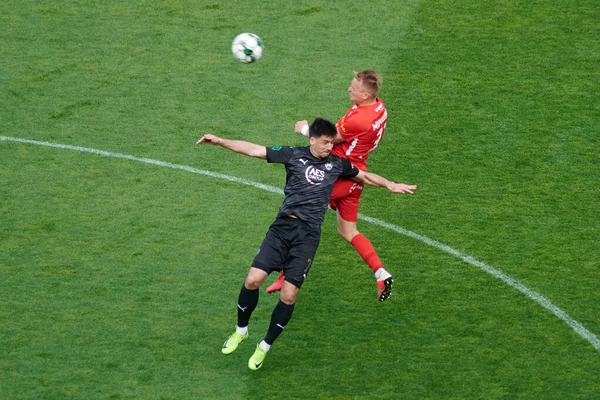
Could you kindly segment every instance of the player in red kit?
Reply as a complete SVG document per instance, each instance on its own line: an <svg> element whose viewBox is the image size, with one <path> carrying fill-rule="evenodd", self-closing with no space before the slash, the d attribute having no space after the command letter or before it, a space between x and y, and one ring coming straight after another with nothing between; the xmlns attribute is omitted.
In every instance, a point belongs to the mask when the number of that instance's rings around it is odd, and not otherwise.
<svg viewBox="0 0 600 400"><path fill-rule="evenodd" d="M382 80L379 74L371 70L364 70L356 73L348 90L350 99L354 104L336 124L338 133L335 139L332 154L348 159L357 167L363 171L367 171L367 160L369 155L379 144L384 134L388 115L384 103L377 97L381 88ZM378 300L383 301L390 297L392 289L393 279L390 273L385 270L372 244L357 228L358 211L363 185L352 180L340 178L335 182L330 201L330 207L337 212L337 221L338 233L353 246L374 273L377 281ZM307 135L308 122L305 120L296 122L295 129L296 133ZM280 290L284 277L280 276L277 281L267 288L267 293Z"/></svg>

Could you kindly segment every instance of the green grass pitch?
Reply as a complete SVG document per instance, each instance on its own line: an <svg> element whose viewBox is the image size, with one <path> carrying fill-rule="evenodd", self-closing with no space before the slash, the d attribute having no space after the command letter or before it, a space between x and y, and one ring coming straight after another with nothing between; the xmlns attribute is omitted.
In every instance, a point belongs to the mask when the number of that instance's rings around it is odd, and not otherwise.
<svg viewBox="0 0 600 400"><path fill-rule="evenodd" d="M600 261L600 74L600 7L595 0L517 1L309 1L260 3L239 1L7 1L0 2L0 223L0 399L597 399L600 395ZM282 199L280 194L186 170L94 153L17 141L21 139L99 150L189 167L282 188L285 180L283 168L218 149L193 144L205 131L266 145L304 145L304 138L292 134L294 121L321 116L335 120L350 106L346 90L355 71L367 68L378 70L385 80L381 95L389 111L387 134L369 162L372 172L419 186L416 196L395 196L381 189L365 189L360 213L434 240L505 274L552 303L590 336L585 336L527 295L470 263L427 243L363 220L358 227L371 240L396 281L394 296L384 304L376 301L374 277L351 247L336 234L334 213L326 216L322 241L311 275L301 291L293 319L273 347L260 371L251 372L246 365L256 343L263 338L276 298L262 293L250 327L250 338L233 355L223 356L219 348L235 326L235 303L247 269ZM231 40L240 32L256 32L266 43L263 58L255 64L239 64L230 53Z"/></svg>

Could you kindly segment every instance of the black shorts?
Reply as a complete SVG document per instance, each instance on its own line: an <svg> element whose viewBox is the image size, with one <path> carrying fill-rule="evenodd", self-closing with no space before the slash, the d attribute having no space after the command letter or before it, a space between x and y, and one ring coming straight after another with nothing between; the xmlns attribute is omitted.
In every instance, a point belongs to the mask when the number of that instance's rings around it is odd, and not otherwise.
<svg viewBox="0 0 600 400"><path fill-rule="evenodd" d="M320 241L320 232L313 230L301 220L289 217L278 217L270 227L254 259L252 266L262 270L269 274L273 271L284 271L285 280L300 288L310 269Z"/></svg>

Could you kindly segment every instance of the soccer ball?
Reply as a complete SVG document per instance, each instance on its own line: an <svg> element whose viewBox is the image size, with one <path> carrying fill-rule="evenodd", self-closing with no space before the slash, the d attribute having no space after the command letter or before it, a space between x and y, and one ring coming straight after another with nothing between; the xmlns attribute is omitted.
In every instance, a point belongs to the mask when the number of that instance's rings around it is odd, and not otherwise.
<svg viewBox="0 0 600 400"><path fill-rule="evenodd" d="M257 35L250 33L242 33L235 37L232 43L232 53L237 60L243 63L251 63L260 59L262 55L264 46L262 40Z"/></svg>

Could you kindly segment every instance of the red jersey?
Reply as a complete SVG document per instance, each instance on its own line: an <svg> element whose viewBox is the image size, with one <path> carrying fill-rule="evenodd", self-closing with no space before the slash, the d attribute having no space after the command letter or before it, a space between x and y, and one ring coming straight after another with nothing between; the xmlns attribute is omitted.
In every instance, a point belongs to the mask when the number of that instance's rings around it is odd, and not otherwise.
<svg viewBox="0 0 600 400"><path fill-rule="evenodd" d="M366 165L368 156L378 145L383 136L386 127L387 117L387 111L383 102L379 98L374 105L363 106L353 105L347 112L344 117L340 118L336 124L337 130L345 142L337 144L333 147L332 153L336 155L347 159L360 169L366 171Z"/></svg>

